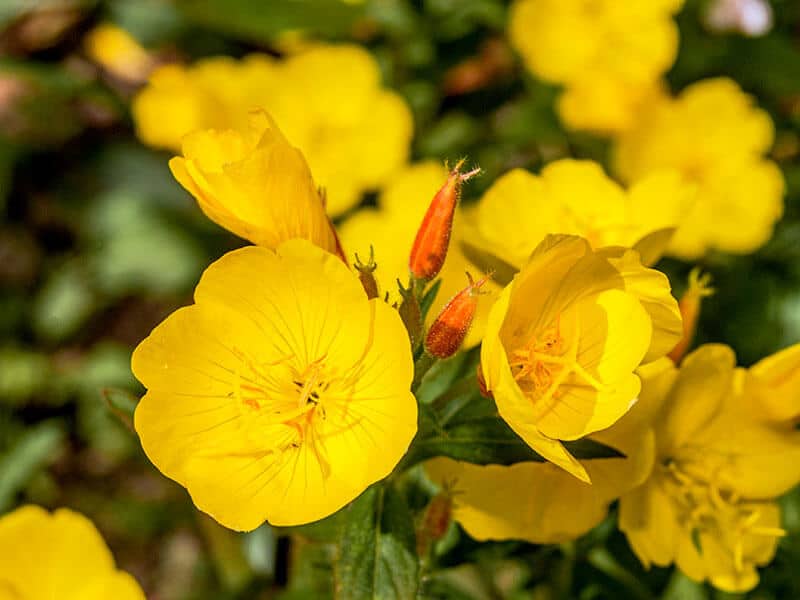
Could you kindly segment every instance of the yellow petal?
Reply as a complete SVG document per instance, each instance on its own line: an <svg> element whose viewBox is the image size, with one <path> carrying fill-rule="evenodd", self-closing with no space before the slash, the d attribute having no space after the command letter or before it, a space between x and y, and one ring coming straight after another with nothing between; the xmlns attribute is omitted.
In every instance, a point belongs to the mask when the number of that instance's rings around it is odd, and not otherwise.
<svg viewBox="0 0 800 600"><path fill-rule="evenodd" d="M578 340L576 362L579 367L556 391L554 399L543 412L537 411L537 425L543 434L558 439L575 439L610 426L629 410L638 395L640 388L639 378L633 372L640 362L650 342L651 329L650 320L638 300L620 290L609 290L575 304L577 329L569 335ZM562 319L567 322L570 316L566 312Z"/></svg>
<svg viewBox="0 0 800 600"><path fill-rule="evenodd" d="M626 536L632 548L645 567L652 565L666 566L672 563L677 552L680 529L671 501L657 483L651 481L622 496L620 503L619 528Z"/></svg>
<svg viewBox="0 0 800 600"><path fill-rule="evenodd" d="M652 320L652 338L643 362L650 362L666 355L676 345L683 335L682 317L676 300L672 295L668 278L659 271L643 266L636 251L613 248L600 251L617 270L622 277L625 291L637 297Z"/></svg>
<svg viewBox="0 0 800 600"><path fill-rule="evenodd" d="M51 514L39 507L27 505L0 518L0 548L13 551L5 551L0 566L0 595L3 589L16 591L19 595L11 594L10 598L62 598L69 600L100 599L96 592L103 590L122 600L144 600L144 595L136 582L127 574L116 570L113 558L99 532L86 517L66 509L60 509Z"/></svg>
<svg viewBox="0 0 800 600"><path fill-rule="evenodd" d="M749 373L752 379L752 386L749 392L758 395L759 407L764 410L767 417L778 422L785 422L795 419L800 413L800 344L795 344L776 353L760 361L750 368Z"/></svg>
<svg viewBox="0 0 800 600"><path fill-rule="evenodd" d="M722 401L731 393L735 362L735 356L730 348L722 345L708 344L701 347L686 357L682 362L680 371L667 400L669 408L657 424L657 437L661 455L669 456L672 451L678 449L691 440L716 416Z"/></svg>
<svg viewBox="0 0 800 600"><path fill-rule="evenodd" d="M595 494L592 485L584 482L552 464L544 463L520 463L510 466L479 466L441 458L426 463L425 469L437 482L453 484L454 502L454 519L460 523L471 537L479 541L516 539L537 543L558 543L575 539L599 523L606 516L608 500Z"/></svg>

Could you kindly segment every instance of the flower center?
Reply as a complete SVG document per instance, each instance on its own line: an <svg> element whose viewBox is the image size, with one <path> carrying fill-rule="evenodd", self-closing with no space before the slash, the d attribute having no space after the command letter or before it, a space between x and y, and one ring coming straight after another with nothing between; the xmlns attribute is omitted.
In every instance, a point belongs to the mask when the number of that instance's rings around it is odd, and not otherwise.
<svg viewBox="0 0 800 600"><path fill-rule="evenodd" d="M297 442L301 442L309 437L309 428L313 427L317 418L326 419L325 396L331 386L332 378L326 375L324 356L312 362L303 368L298 368L290 356L284 357L272 362L258 363L240 351L235 351L241 362L233 394L240 402L245 411L261 418L269 425L284 424L297 432Z"/></svg>
<svg viewBox="0 0 800 600"><path fill-rule="evenodd" d="M608 388L578 364L578 323L576 317L569 340L562 332L562 315L558 315L552 324L532 336L526 344L510 353L510 365L514 378L523 392L537 407L541 414L553 408L563 395L565 384L588 385L599 391Z"/></svg>
<svg viewBox="0 0 800 600"><path fill-rule="evenodd" d="M745 554L745 538L749 536L780 537L786 535L782 528L759 524L763 512L758 502L749 502L734 491L721 488L718 473L711 473L709 477L703 477L693 473L679 461L668 458L659 465L665 490L672 500L681 523L689 529L698 552L702 555L701 534L705 535L719 543L731 553L735 569L739 572L743 572L749 559Z"/></svg>

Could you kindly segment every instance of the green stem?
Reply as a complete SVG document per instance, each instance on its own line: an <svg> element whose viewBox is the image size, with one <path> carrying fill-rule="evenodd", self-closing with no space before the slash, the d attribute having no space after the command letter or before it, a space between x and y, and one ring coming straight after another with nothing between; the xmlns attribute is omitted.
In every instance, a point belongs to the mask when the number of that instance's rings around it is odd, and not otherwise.
<svg viewBox="0 0 800 600"><path fill-rule="evenodd" d="M636 598L640 600L653 600L654 597L651 591L631 573L619 564L612 554L604 547L596 546L589 551L587 555L587 559L590 564L610 577L623 585Z"/></svg>
<svg viewBox="0 0 800 600"><path fill-rule="evenodd" d="M428 371L436 362L438 359L424 351L415 362L414 377L412 384L411 391L416 392L420 385L424 376Z"/></svg>

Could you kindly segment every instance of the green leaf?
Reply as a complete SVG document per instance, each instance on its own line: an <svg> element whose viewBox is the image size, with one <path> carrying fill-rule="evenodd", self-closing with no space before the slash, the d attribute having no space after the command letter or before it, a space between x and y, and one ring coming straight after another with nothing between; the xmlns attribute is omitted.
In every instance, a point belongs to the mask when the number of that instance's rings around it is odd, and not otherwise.
<svg viewBox="0 0 800 600"><path fill-rule="evenodd" d="M57 421L45 421L27 430L0 460L0 514L8 509L12 504L17 493L22 490L29 481L54 458L65 437L63 429Z"/></svg>
<svg viewBox="0 0 800 600"><path fill-rule="evenodd" d="M461 245L461 249L466 258L479 269L485 273L491 272L493 280L500 285L504 286L510 284L518 270L518 269L490 252L462 240Z"/></svg>
<svg viewBox="0 0 800 600"><path fill-rule="evenodd" d="M695 582L676 569L673 574L665 590L662 595L662 600L708 600L708 595L702 583Z"/></svg>
<svg viewBox="0 0 800 600"><path fill-rule="evenodd" d="M250 0L178 0L177 7L189 20L215 30L259 42L268 42L287 30L307 30L331 36L348 33L358 18L364 15L363 7L344 3L340 0L272 0L267 3L254 2Z"/></svg>
<svg viewBox="0 0 800 600"><path fill-rule="evenodd" d="M135 410L139 400L135 395L126 390L115 388L105 388L101 390L101 394L109 409L120 421L133 431L133 418Z"/></svg>
<svg viewBox="0 0 800 600"><path fill-rule="evenodd" d="M442 279L437 279L425 293L420 302L420 311L423 322L426 318L427 314L436 298L442 283Z"/></svg>
<svg viewBox="0 0 800 600"><path fill-rule="evenodd" d="M50 374L50 362L45 354L17 348L0 348L0 404L17 404L23 402L46 387Z"/></svg>
<svg viewBox="0 0 800 600"><path fill-rule="evenodd" d="M476 367L479 360L479 352L476 348L466 352L460 352L449 358L437 362L430 368L421 381L421 384L415 395L420 403L428 404L444 395L456 395L472 389L477 391Z"/></svg>
<svg viewBox="0 0 800 600"><path fill-rule="evenodd" d="M496 464L507 465L528 461L543 462L543 458L531 448L499 417L479 417L473 419L455 420L443 428L438 428L435 421L422 424L430 433L416 437L403 463L403 468L437 456L443 456L462 461L482 465ZM620 458L626 456L616 449L588 438L564 443L565 447L578 459Z"/></svg>
<svg viewBox="0 0 800 600"><path fill-rule="evenodd" d="M339 546L339 554L335 569L336 580L335 595L336 600L403 600L415 597L418 589L418 559L416 555L413 520L405 500L389 485L378 484L370 488L346 509L346 518Z"/></svg>

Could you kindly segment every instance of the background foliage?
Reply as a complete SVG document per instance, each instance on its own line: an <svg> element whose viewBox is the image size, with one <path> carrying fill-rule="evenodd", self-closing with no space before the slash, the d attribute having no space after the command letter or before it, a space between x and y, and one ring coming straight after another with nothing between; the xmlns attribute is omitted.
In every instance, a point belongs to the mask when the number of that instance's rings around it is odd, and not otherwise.
<svg viewBox="0 0 800 600"><path fill-rule="evenodd" d="M133 89L90 63L82 46L85 33L107 19L129 30L146 46L168 56L188 59L217 54L240 56L255 50L276 51L281 34L296 29L330 40L355 40L368 46L380 62L386 83L402 92L417 121L413 158L455 159L467 155L486 172L466 189L465 202L475 198L501 173L516 165L533 169L562 156L590 157L607 163L607 144L594 137L564 131L552 110L556 90L525 73L503 39L508 5L500 0L374 0L350 5L336 0L82 0L44 1L6 0L0 4L0 336L0 513L26 502L71 507L90 516L105 534L121 566L135 574L152 598L162 600L326 597L337 583L371 580L376 589L403 589L405 578L425 578L424 597L469 599L630 598L704 599L728 597L664 569L645 572L609 521L575 543L543 547L517 543L476 544L453 526L433 550L440 568L434 573L406 558L414 550L412 510L424 506L430 493L421 482L369 491L343 513L295 532L262 527L249 535L232 534L193 509L183 489L159 475L145 459L128 423L137 388L129 369L130 350L169 312L186 303L204 266L241 242L209 222L168 174L166 154L146 149L136 141L127 109ZM771 113L779 131L772 157L782 166L787 182L786 213L772 241L755 255L738 258L715 254L704 260L719 292L706 303L697 341L729 342L745 365L800 339L800 2L773 0L776 22L769 35L754 39L709 33L700 22L703 1L690 0L678 19L682 35L680 56L668 79L675 90L706 76L731 75ZM788 535L751 598L800 598L800 493L783 499ZM451 381L474 370L474 353L432 370L421 393L433 398ZM352 526L354 513L374 510L376 503L384 509L369 531ZM691 265L663 261L679 294ZM334 535L343 530L349 548L333 572Z"/></svg>

